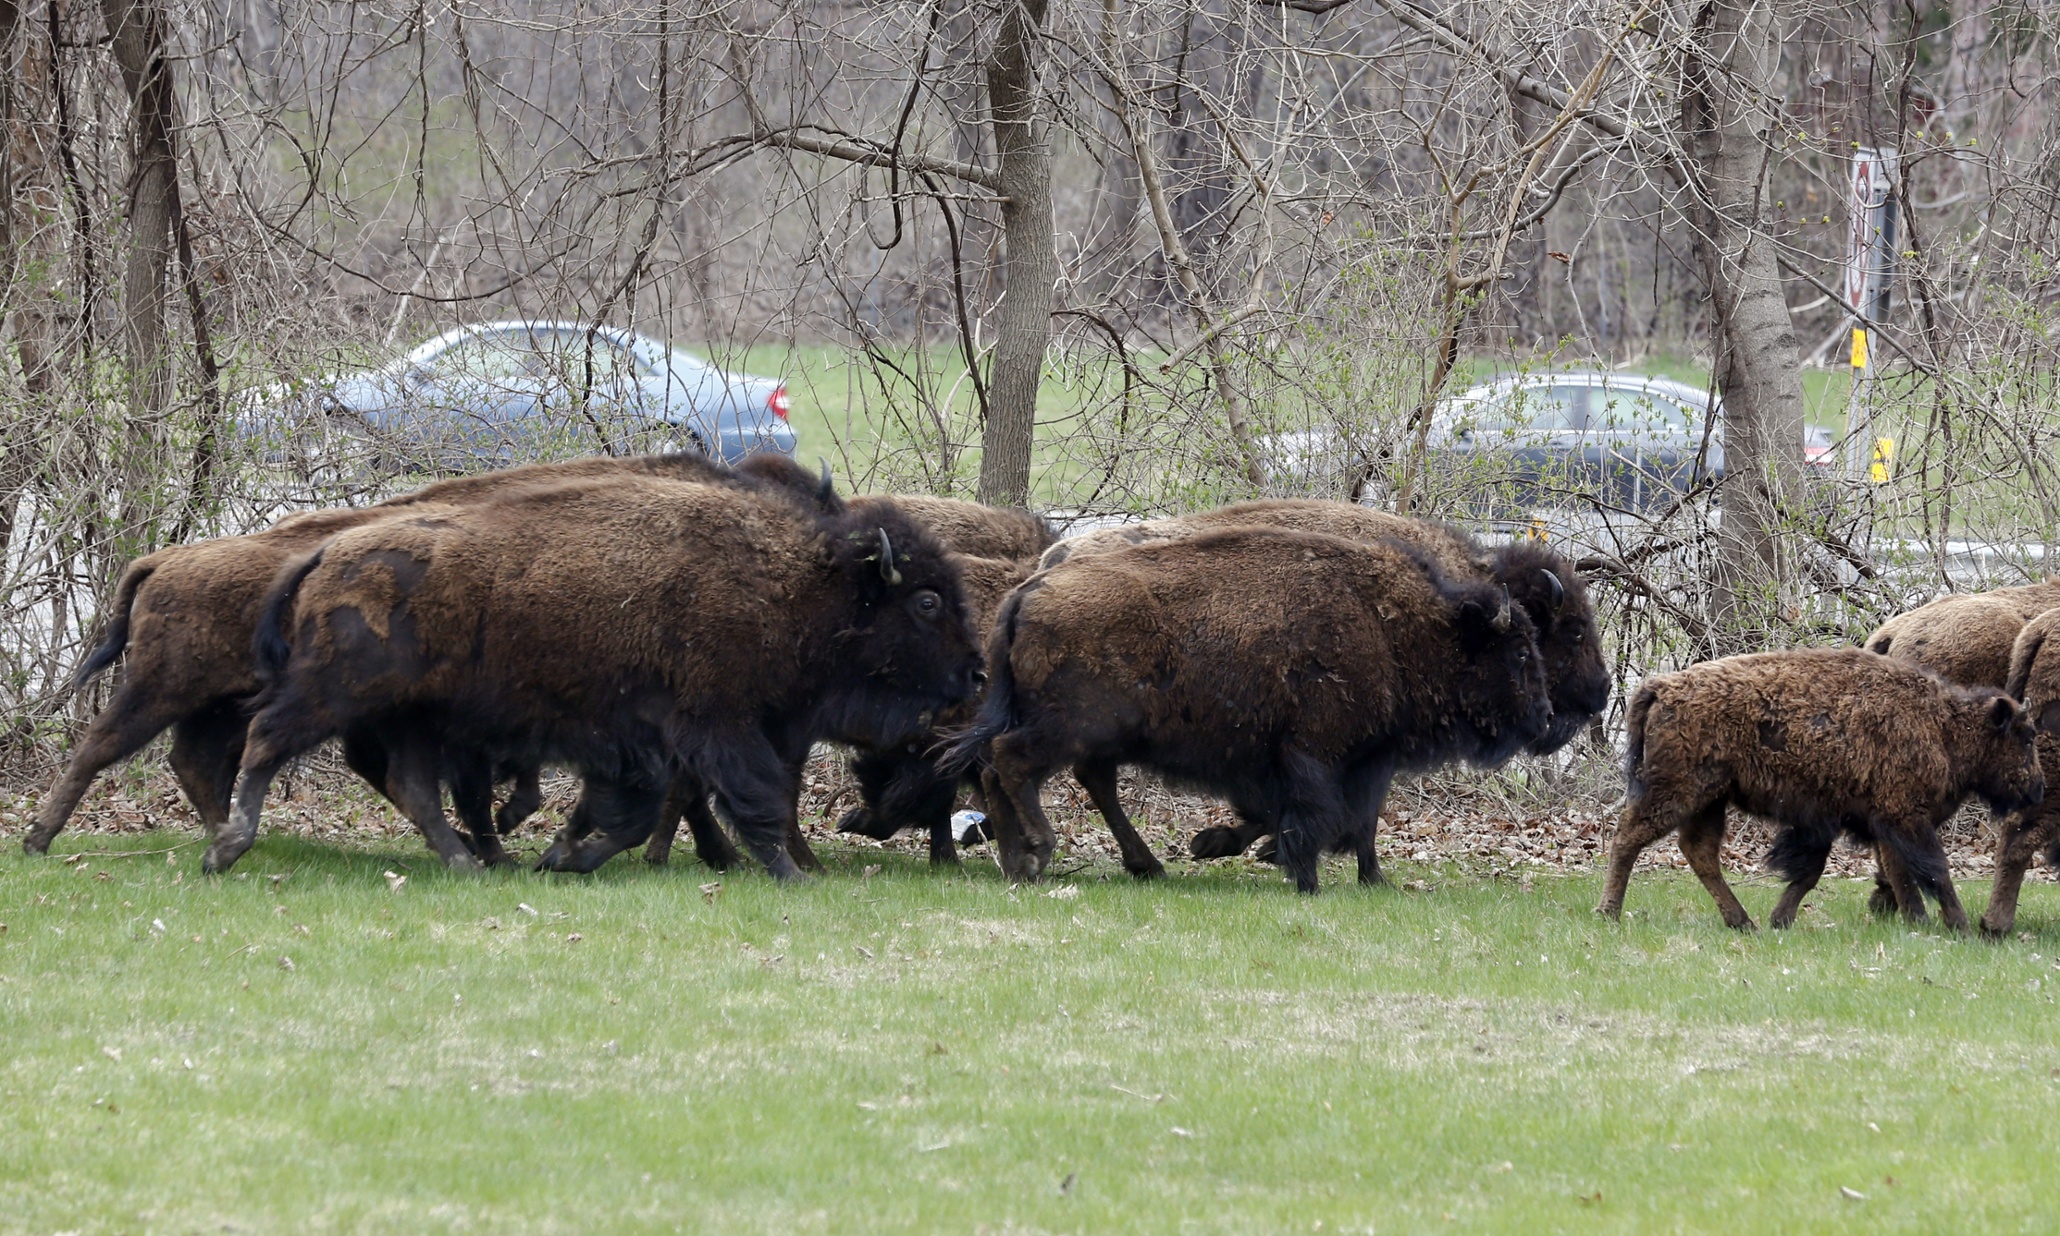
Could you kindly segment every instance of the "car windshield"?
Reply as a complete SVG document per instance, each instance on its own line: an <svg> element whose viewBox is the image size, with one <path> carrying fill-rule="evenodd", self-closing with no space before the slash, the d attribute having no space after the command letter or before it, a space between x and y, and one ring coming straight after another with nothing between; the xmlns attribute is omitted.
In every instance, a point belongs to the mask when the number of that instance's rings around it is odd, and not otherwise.
<svg viewBox="0 0 2060 1236"><path fill-rule="evenodd" d="M517 380L529 376L534 354L526 347L526 341L504 332L468 336L443 349L426 362L442 377L501 382Z"/></svg>

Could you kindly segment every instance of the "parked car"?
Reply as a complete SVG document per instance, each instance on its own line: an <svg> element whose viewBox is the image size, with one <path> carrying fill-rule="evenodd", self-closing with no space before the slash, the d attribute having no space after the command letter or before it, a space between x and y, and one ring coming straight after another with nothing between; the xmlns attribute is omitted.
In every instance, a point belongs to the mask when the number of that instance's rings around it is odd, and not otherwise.
<svg viewBox="0 0 2060 1236"><path fill-rule="evenodd" d="M1551 506L1573 493L1588 494L1609 505L1636 510L1648 510L1673 500L1702 478L1719 479L1726 473L1721 400L1713 418L1709 391L1660 377L1615 373L1573 372L1518 375L1479 385L1441 403L1434 412L1428 440L1432 468L1455 473L1473 468L1507 486L1514 501ZM1805 458L1814 468L1829 469L1835 462L1829 431L1808 426L1803 445Z"/></svg>
<svg viewBox="0 0 2060 1236"><path fill-rule="evenodd" d="M389 463L408 470L465 471L557 455L613 451L695 449L732 464L756 450L795 451L788 393L780 380L729 372L659 341L627 330L571 322L501 321L458 328L438 335L389 363L363 372L329 377L289 393L283 387L266 393L256 418L302 439L358 439Z"/></svg>

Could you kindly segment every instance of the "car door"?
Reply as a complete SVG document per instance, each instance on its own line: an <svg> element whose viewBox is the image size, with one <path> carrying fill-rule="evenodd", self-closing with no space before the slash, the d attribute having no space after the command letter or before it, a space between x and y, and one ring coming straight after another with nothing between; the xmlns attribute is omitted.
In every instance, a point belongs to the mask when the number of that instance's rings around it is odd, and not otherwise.
<svg viewBox="0 0 2060 1236"><path fill-rule="evenodd" d="M1590 488L1595 473L1585 454L1588 388L1582 384L1563 380L1520 387L1512 392L1508 407L1514 431L1510 452L1511 472L1515 485L1514 500L1525 506L1564 506L1569 494Z"/></svg>
<svg viewBox="0 0 2060 1236"><path fill-rule="evenodd" d="M1703 422L1700 413L1670 394L1645 386L1604 387L1597 392L1599 434L1608 438L1612 449L1612 502L1625 509L1644 511L1669 504L1692 485Z"/></svg>

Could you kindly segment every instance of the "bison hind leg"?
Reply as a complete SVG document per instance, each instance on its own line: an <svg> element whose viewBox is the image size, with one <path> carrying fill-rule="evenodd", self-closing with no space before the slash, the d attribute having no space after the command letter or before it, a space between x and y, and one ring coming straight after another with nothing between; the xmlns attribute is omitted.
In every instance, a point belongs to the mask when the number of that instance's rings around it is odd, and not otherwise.
<svg viewBox="0 0 2060 1236"><path fill-rule="evenodd" d="M178 780L211 834L228 820L244 744L246 718L238 701L225 701L181 719L175 724L168 760Z"/></svg>
<svg viewBox="0 0 2060 1236"><path fill-rule="evenodd" d="M1274 826L1270 821L1255 819L1248 813L1240 810L1241 821L1237 826L1216 826L1201 830L1190 841L1190 853L1196 860L1233 857L1244 853L1256 841L1272 833Z"/></svg>
<svg viewBox="0 0 2060 1236"><path fill-rule="evenodd" d="M1677 837L1677 843L1695 874L1716 903L1726 925L1735 930L1752 930L1755 924L1723 877L1721 862L1721 849L1726 823L1725 802L1720 800L1706 806L1682 825Z"/></svg>
<svg viewBox="0 0 2060 1236"><path fill-rule="evenodd" d="M1769 925L1776 929L1784 929L1792 925L1806 896L1820 881L1829 855L1837 836L1836 830L1818 825L1785 826L1777 836L1765 864L1784 876L1788 882L1769 919Z"/></svg>
<svg viewBox="0 0 2060 1236"><path fill-rule="evenodd" d="M1123 808L1117 790L1117 764L1105 761L1090 761L1076 764L1073 769L1074 776L1087 792L1117 842L1124 867L1133 876L1140 879L1151 879L1164 875L1164 867L1132 825Z"/></svg>
<svg viewBox="0 0 2060 1236"><path fill-rule="evenodd" d="M53 838L61 831L94 779L105 769L135 753L184 713L185 709L161 699L145 688L125 684L111 702L94 717L62 775L42 800L36 824L24 839L24 849L31 854L46 853Z"/></svg>
<svg viewBox="0 0 2060 1236"><path fill-rule="evenodd" d="M1631 872L1644 850L1679 827L1698 808L1691 804L1685 807L1658 793L1646 792L1632 795L1620 819L1611 847L1610 865L1603 894L1596 908L1598 914L1611 919L1619 919ZM1722 811L1722 800L1717 800L1716 809Z"/></svg>

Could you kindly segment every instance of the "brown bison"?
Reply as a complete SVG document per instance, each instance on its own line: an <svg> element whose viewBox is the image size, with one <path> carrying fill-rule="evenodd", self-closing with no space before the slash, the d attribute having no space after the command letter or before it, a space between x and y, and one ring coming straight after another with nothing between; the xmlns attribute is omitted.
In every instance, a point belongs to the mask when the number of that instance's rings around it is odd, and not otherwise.
<svg viewBox="0 0 2060 1236"><path fill-rule="evenodd" d="M853 499L854 505L878 498L890 501L929 530L957 559L976 629L985 633L1005 594L1029 574L1037 555L1053 542L1053 534L1043 519L1027 512L947 498L916 495L871 495ZM884 840L907 827L928 832L932 863L956 864L957 848L949 827L960 779L939 773L930 752L934 736L891 750L856 754L848 764L861 789L861 803L842 817L837 831ZM643 849L646 862L666 864L681 821L686 821L699 860L719 871L735 864L740 856L706 805L705 794L684 783L671 795L659 826ZM971 721L973 701L940 718L939 726L955 728ZM790 853L804 866L811 865L805 842L798 834L789 840Z"/></svg>
<svg viewBox="0 0 2060 1236"><path fill-rule="evenodd" d="M2041 765L2060 759L2060 641L2049 638L2060 628L2060 608L2049 609L2025 625L2014 645L2005 690L2020 703L2039 734L2037 742ZM2039 805L2019 812L2004 822L1990 900L1979 922L1984 934L2004 936L2013 929L2022 883L2032 859L2043 851L2050 866L2060 867L2060 816Z"/></svg>
<svg viewBox="0 0 2060 1236"><path fill-rule="evenodd" d="M517 490L480 503L396 518L340 534L275 580L255 637L269 681L250 724L231 818L208 851L203 868L220 872L252 844L268 783L288 758L361 724L396 736L390 781L401 807L451 866L469 866L471 856L443 821L434 760L440 744L488 753L517 767L566 762L586 777L581 835L547 856L552 867L586 871L649 835L675 772L709 786L756 858L782 879L800 874L782 848L795 808L796 775L810 745L818 739L888 746L923 732L936 714L970 695L981 671L956 571L930 536L889 502L857 506L745 476L725 485L629 475Z"/></svg>
<svg viewBox="0 0 2060 1236"><path fill-rule="evenodd" d="M1949 594L1890 619L1869 635L1863 645L1867 650L1922 666L1950 682L1969 687L2004 688L2009 677L2013 649L2026 623L2048 608L2060 605L2060 580L1998 589L1983 593ZM1888 880L1877 875L1877 886L1870 904L1874 912L1886 914L1896 910L1896 900ZM2010 860L2005 852L2014 844L2006 832L1996 855L2000 870ZM1894 862L1892 856L1877 856L1883 865ZM2006 913L1996 922L2014 918L2014 913Z"/></svg>
<svg viewBox="0 0 2060 1236"><path fill-rule="evenodd" d="M64 772L41 800L37 821L23 842L29 853L45 853L95 777L107 767L131 755L168 727L174 731L169 763L209 832L225 823L244 738L247 705L260 686L251 645L261 601L280 567L343 531L423 508L475 502L520 487L626 473L721 481L728 471L695 454L628 459L596 459L536 465L438 482L376 506L303 513L288 517L264 532L167 548L131 562L119 582L103 638L77 672L81 685L126 653L122 685L88 726ZM491 813L491 774L469 759L451 770L454 801L488 860L502 858ZM345 735L345 759L377 788L385 788L385 747L377 734ZM502 828L532 811L538 798L534 771L518 770L518 789L500 814ZM782 474L792 483L820 484L801 475Z"/></svg>
<svg viewBox="0 0 2060 1236"><path fill-rule="evenodd" d="M1971 796L1982 796L1999 814L2041 801L2044 789L2032 726L2012 699L1994 690L1957 687L1920 668L1852 648L1754 654L1721 659L1645 680L1628 707L1627 804L1612 847L1610 870L1598 912L1618 917L1632 867L1646 846L1677 829L1682 852L1732 928L1749 929L1754 924L1724 879L1719 858L1729 805L1771 819L1781 827L1768 861L1789 880L1769 920L1774 927L1787 927L1818 880L1835 839L1843 832L1894 857L1887 870L1906 918L1924 916L1923 891L1937 898L1944 921L1957 931L1967 925L1935 829Z"/></svg>
<svg viewBox="0 0 2060 1236"><path fill-rule="evenodd" d="M1565 559L1534 540L1489 549L1458 528L1342 503L1311 500L1270 500L1248 502L1127 527L1105 529L1056 544L1046 551L1041 564L1051 566L1071 558L1186 537L1225 526L1254 525L1290 528L1370 543L1391 538L1430 556L1449 577L1473 579L1505 587L1533 620L1553 708L1551 725L1528 749L1534 754L1549 754L1563 747L1607 707L1611 681L1598 636L1592 605L1584 582ZM1243 852L1267 831L1258 821L1246 820L1240 826L1206 828L1194 837L1189 847L1195 858L1229 857Z"/></svg>
<svg viewBox="0 0 2060 1236"><path fill-rule="evenodd" d="M1117 768L1131 763L1223 795L1244 815L1277 832L1282 863L1304 893L1316 890L1318 856L1342 838L1355 836L1362 878L1379 879L1370 829L1363 829L1396 772L1460 758L1495 764L1540 737L1551 713L1530 619L1498 587L1447 578L1430 559L1407 547L1271 528L1232 528L1107 554L1074 558L1040 572L1005 601L989 643L990 686L977 723L954 744L947 766L964 766L987 753L991 811L1004 869L1015 879L1041 877L1056 844L1038 792L1052 771L1070 765L1117 838L1127 870L1146 877L1163 869L1127 821L1115 794Z"/></svg>

